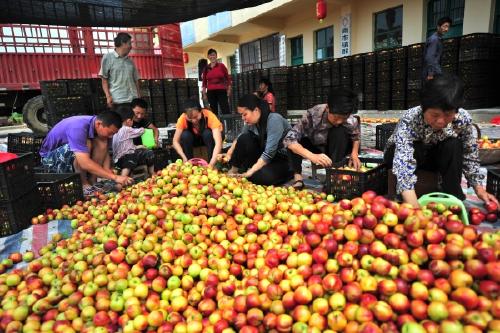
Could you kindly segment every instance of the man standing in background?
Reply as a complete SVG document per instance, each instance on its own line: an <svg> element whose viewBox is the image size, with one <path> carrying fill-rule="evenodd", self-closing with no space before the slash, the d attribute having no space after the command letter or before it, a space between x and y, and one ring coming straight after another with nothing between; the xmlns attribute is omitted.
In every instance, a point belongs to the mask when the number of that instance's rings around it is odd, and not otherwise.
<svg viewBox="0 0 500 333"><path fill-rule="evenodd" d="M431 80L435 77L433 76L442 74L442 71L440 63L443 49L442 38L448 31L453 21L448 17L443 17L438 20L437 25L437 31L434 33L427 39L424 52L424 69L423 76L425 80Z"/></svg>
<svg viewBox="0 0 500 333"><path fill-rule="evenodd" d="M128 56L132 48L132 37L127 33L121 32L114 38L115 50L103 56L99 75L102 79L102 85L106 98L108 107L112 108L120 104L130 103L135 98L139 97L139 87L138 82L139 78L139 74L135 65Z"/></svg>

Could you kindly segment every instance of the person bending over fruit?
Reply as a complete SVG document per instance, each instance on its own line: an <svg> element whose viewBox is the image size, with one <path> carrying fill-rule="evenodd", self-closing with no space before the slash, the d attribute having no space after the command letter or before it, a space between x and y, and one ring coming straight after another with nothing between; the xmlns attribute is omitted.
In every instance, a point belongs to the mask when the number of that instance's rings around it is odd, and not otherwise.
<svg viewBox="0 0 500 333"><path fill-rule="evenodd" d="M179 117L176 125L176 129L173 140L173 147L185 163L193 157L193 147L206 145L208 154L208 163L210 167L213 167L217 161L217 157L220 153L222 148L222 137L223 125L214 113L207 109L202 109L198 101L193 99L185 101L184 108L184 113Z"/></svg>
<svg viewBox="0 0 500 333"><path fill-rule="evenodd" d="M461 107L464 102L464 89L463 84L459 78L453 75L442 75L425 82L421 94L421 105L408 110L399 121L394 132L387 142L384 159L397 179L396 191L402 195L404 201L418 207L417 195L414 188L418 180L415 172L419 169L438 172L442 179L441 186L443 192L453 195L461 200L466 199L461 187L462 172L479 198L487 203L493 201L498 205L498 200L484 189L480 182L477 136L473 126L471 117L468 112Z"/></svg>
<svg viewBox="0 0 500 333"><path fill-rule="evenodd" d="M288 149L290 164L294 172L294 182L292 186L301 190L304 186L302 174L302 159L306 158L315 164L324 167L332 167L332 162L342 161L346 156L350 156L350 163L356 170L362 166L358 156L360 144L360 125L359 118L353 115L357 112L358 99L352 91L345 89L338 89L330 93L327 104L320 104L308 109L302 118L286 136L283 142Z"/></svg>
<svg viewBox="0 0 500 333"><path fill-rule="evenodd" d="M245 124L240 134L227 152L226 159L232 167L229 173L237 173L240 169L244 170L242 176L247 178L255 184L266 185L276 185L284 183L292 178L287 159L287 152L282 143L283 139L291 127L287 120L283 118L280 114L274 112L270 112L268 103L253 94L248 94L239 99L237 109Z"/></svg>

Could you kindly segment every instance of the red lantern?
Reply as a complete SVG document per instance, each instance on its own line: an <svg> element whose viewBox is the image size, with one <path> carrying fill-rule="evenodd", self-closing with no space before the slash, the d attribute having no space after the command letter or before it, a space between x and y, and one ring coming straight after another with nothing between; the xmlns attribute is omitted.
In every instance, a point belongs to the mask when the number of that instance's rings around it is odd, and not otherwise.
<svg viewBox="0 0 500 333"><path fill-rule="evenodd" d="M184 52L183 55L183 61L184 63L188 63L189 61L189 57L188 53Z"/></svg>
<svg viewBox="0 0 500 333"><path fill-rule="evenodd" d="M317 18L320 22L320 24L325 17L326 17L327 13L327 5L325 0L317 0L316 7L316 14Z"/></svg>

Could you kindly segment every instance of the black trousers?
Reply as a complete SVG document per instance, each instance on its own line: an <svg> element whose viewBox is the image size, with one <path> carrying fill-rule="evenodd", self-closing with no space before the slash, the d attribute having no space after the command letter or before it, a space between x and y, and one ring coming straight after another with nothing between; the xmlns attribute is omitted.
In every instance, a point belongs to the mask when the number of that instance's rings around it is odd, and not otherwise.
<svg viewBox="0 0 500 333"><path fill-rule="evenodd" d="M232 166L246 170L252 167L260 157L263 152L260 146L258 137L252 133L245 133L238 137L235 149L229 162ZM264 185L277 185L282 184L291 179L293 175L290 169L286 156L282 156L277 154L274 159L252 175L249 180L255 184Z"/></svg>
<svg viewBox="0 0 500 333"><path fill-rule="evenodd" d="M329 130L328 135L327 143L326 147L315 146L308 137L303 137L299 142L304 148L315 154L324 153L334 162L342 161L352 151L353 143L347 130L344 126L339 126L337 127L333 127ZM300 174L302 171L302 161L303 157L288 150L288 154L289 162L295 174Z"/></svg>
<svg viewBox="0 0 500 333"><path fill-rule="evenodd" d="M461 187L461 183L463 167L463 141L457 138L450 138L433 145L425 144L418 141L413 143L414 147L414 157L417 163L417 170L422 170L434 172L438 172L442 178L442 188L443 192L453 195L461 200L465 200L465 196ZM395 150L394 145L387 149L384 155L384 160L388 167L392 168Z"/></svg>
<svg viewBox="0 0 500 333"><path fill-rule="evenodd" d="M184 130L181 135L180 142L184 153L188 159L193 159L193 147L199 147L203 145L207 147L208 162L211 160L214 148L215 148L215 141L213 137L212 130L207 128L205 128L201 135L196 135L192 132L188 130Z"/></svg>
<svg viewBox="0 0 500 333"><path fill-rule="evenodd" d="M207 96L208 100L213 113L217 115L230 114L230 109L228 99L227 91L223 89L218 89L216 90L207 90Z"/></svg>
<svg viewBox="0 0 500 333"><path fill-rule="evenodd" d="M117 162L117 166L121 168L125 168L133 170L139 165L147 165L148 167L154 165L154 154L152 150L146 149L136 149L133 153L122 156Z"/></svg>

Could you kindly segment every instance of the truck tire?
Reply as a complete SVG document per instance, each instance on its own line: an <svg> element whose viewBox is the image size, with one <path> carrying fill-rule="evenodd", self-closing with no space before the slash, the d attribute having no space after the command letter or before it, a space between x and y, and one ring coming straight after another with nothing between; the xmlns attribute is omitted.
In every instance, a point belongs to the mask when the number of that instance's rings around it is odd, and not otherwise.
<svg viewBox="0 0 500 333"><path fill-rule="evenodd" d="M27 101L23 108L23 119L25 123L34 133L42 134L46 134L48 132L48 128L45 110L44 111L43 99L41 95L34 97Z"/></svg>

